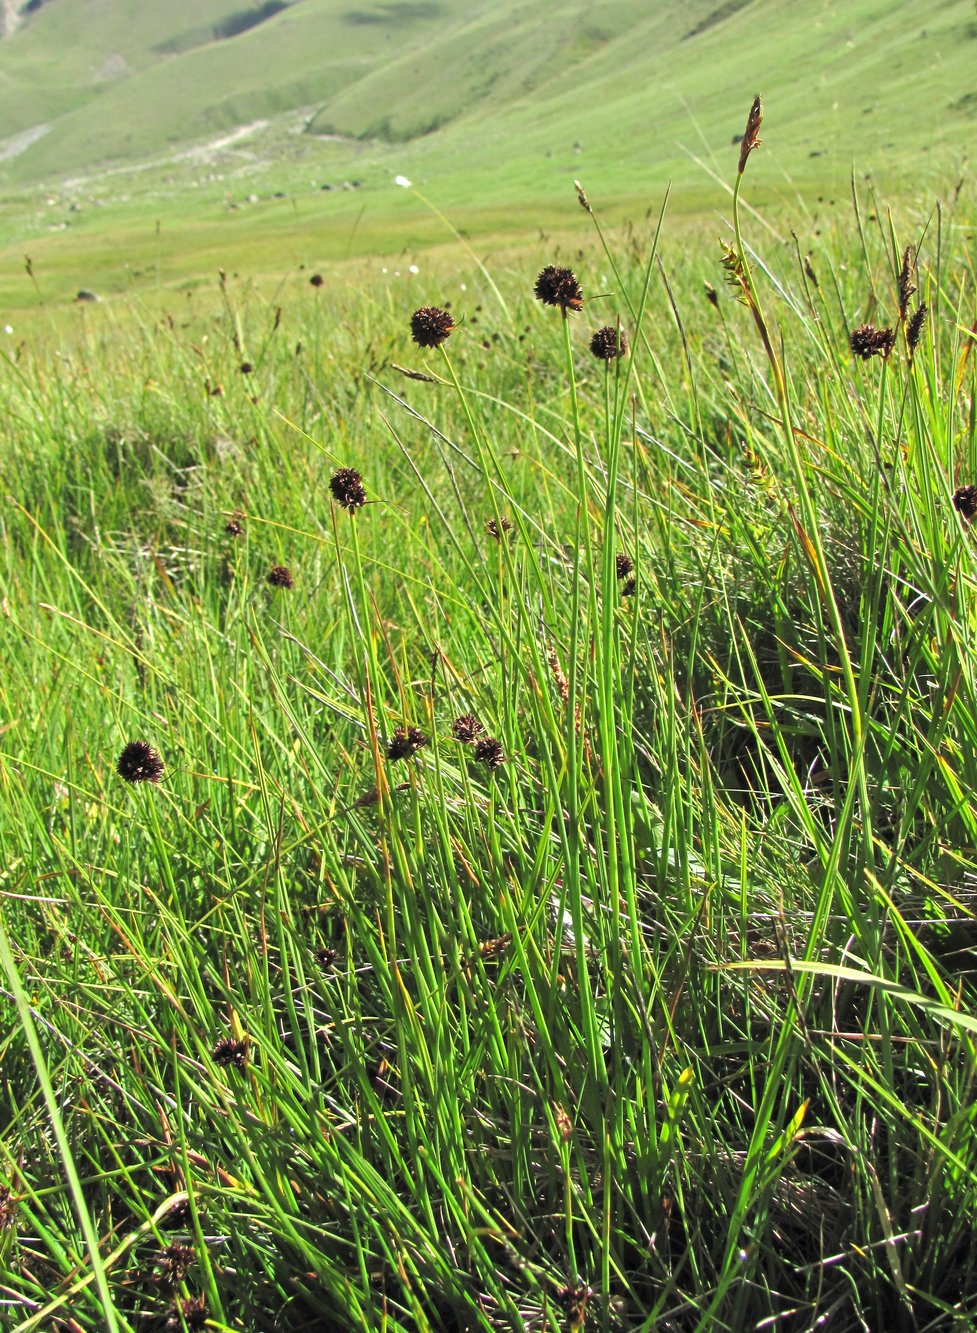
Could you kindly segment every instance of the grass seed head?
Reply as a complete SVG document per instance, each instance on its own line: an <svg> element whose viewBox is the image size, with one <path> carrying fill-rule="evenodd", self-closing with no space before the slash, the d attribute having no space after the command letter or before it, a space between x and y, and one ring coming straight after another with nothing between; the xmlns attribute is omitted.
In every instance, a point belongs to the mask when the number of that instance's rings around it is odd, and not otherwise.
<svg viewBox="0 0 977 1333"><path fill-rule="evenodd" d="M625 356L628 350L628 340L624 330L613 326L606 326L599 329L593 334L590 344L590 352L596 359L606 362Z"/></svg>
<svg viewBox="0 0 977 1333"><path fill-rule="evenodd" d="M916 292L917 288L914 279L914 257L911 245L904 249L898 283L899 297L899 315L901 320L905 320L907 314L910 297Z"/></svg>
<svg viewBox="0 0 977 1333"><path fill-rule="evenodd" d="M243 1070L247 1062L248 1046L247 1041L227 1036L218 1040L212 1051L212 1058L219 1067L228 1067L233 1066Z"/></svg>
<svg viewBox="0 0 977 1333"><path fill-rule="evenodd" d="M325 946L317 949L314 955L315 961L322 971L327 972L332 970L338 956L338 951L334 948Z"/></svg>
<svg viewBox="0 0 977 1333"><path fill-rule="evenodd" d="M875 356L881 356L886 360L894 347L895 335L893 328L878 328L868 323L855 328L850 335L851 350L855 356L868 360Z"/></svg>
<svg viewBox="0 0 977 1333"><path fill-rule="evenodd" d="M473 714L464 714L455 719L452 725L452 736L457 740L466 744L473 744L484 730L483 726Z"/></svg>
<svg viewBox="0 0 977 1333"><path fill-rule="evenodd" d="M512 530L512 523L506 516L502 515L497 521L494 517L487 522L485 526L485 531L494 539L498 541L506 534Z"/></svg>
<svg viewBox="0 0 977 1333"><path fill-rule="evenodd" d="M411 332L414 343L423 348L437 348L445 342L456 326L450 313L441 307L426 306L416 310L411 319Z"/></svg>
<svg viewBox="0 0 977 1333"><path fill-rule="evenodd" d="M143 782L159 783L164 775L165 767L162 758L146 741L131 741L125 747L118 761L117 768L118 775L126 781L132 784Z"/></svg>
<svg viewBox="0 0 977 1333"><path fill-rule="evenodd" d="M910 360L914 356L919 343L927 316L928 310L927 304L924 300L917 307L908 321L906 332L907 345L909 350Z"/></svg>
<svg viewBox="0 0 977 1333"><path fill-rule="evenodd" d="M189 1330L202 1330L205 1326L208 1317L208 1313L205 1300L201 1295L185 1299L171 1308L166 1324L167 1330L180 1330L184 1327L180 1316Z"/></svg>
<svg viewBox="0 0 977 1333"><path fill-rule="evenodd" d="M491 770L496 770L505 762L505 758L502 745L498 739L490 737L483 737L475 742L473 753L476 760L484 764Z"/></svg>
<svg viewBox="0 0 977 1333"><path fill-rule="evenodd" d="M718 309L719 305L719 298L716 289L707 280L704 284L704 293L707 300L713 307Z"/></svg>
<svg viewBox="0 0 977 1333"><path fill-rule="evenodd" d="M332 495L336 502L352 514L366 503L366 495L361 475L355 469L344 467L337 470L333 475L329 484Z"/></svg>
<svg viewBox="0 0 977 1333"><path fill-rule="evenodd" d="M394 761L414 756L420 749L429 745L430 740L421 729L413 726L408 728L398 727L394 732L388 744L387 751L387 760Z"/></svg>
<svg viewBox="0 0 977 1333"><path fill-rule="evenodd" d="M570 268L548 265L539 273L534 289L535 298L545 305L558 306L564 313L581 310L583 303L583 295L581 287L573 271Z"/></svg>
<svg viewBox="0 0 977 1333"><path fill-rule="evenodd" d="M294 587L294 580L291 572L287 566L280 565L272 568L268 573L266 577L269 584L274 587L282 589L290 589Z"/></svg>
<svg viewBox="0 0 977 1333"><path fill-rule="evenodd" d="M738 174L742 175L745 170L747 160L751 152L761 144L759 133L763 117L762 99L758 93L754 100L749 114L745 132L740 144L740 153L738 169Z"/></svg>
<svg viewBox="0 0 977 1333"><path fill-rule="evenodd" d="M624 579L634 572L634 563L630 556L622 552L617 555L616 560L616 575L618 579Z"/></svg>
<svg viewBox="0 0 977 1333"><path fill-rule="evenodd" d="M953 494L953 504L963 520L969 524L977 515L977 485L972 484L958 487Z"/></svg>

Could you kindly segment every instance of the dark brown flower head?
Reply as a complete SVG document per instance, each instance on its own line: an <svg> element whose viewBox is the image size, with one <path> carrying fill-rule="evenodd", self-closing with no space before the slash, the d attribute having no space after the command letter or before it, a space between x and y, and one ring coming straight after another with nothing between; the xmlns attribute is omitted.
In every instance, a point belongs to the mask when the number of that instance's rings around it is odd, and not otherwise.
<svg viewBox="0 0 977 1333"><path fill-rule="evenodd" d="M850 338L850 344L853 354L865 360L880 355L885 359L891 353L895 340L895 334L892 328L878 328L872 325L865 324L853 329Z"/></svg>
<svg viewBox="0 0 977 1333"><path fill-rule="evenodd" d="M707 280L704 284L704 291L706 298L712 306L718 309L719 305L719 298L716 289Z"/></svg>
<svg viewBox="0 0 977 1333"><path fill-rule="evenodd" d="M411 319L411 332L414 343L423 348L435 348L441 346L456 327L450 313L443 308L432 306L424 306L415 311Z"/></svg>
<svg viewBox="0 0 977 1333"><path fill-rule="evenodd" d="M408 728L400 727L396 729L388 744L387 757L390 761L394 761L413 756L422 748L427 746L430 742L428 737L418 728L413 726Z"/></svg>
<svg viewBox="0 0 977 1333"><path fill-rule="evenodd" d="M156 783L160 782L164 774L165 766L159 754L145 741L132 741L126 745L118 761L117 770L119 776L129 783L151 782Z"/></svg>
<svg viewBox="0 0 977 1333"><path fill-rule="evenodd" d="M242 536L244 530L243 525L239 517L232 517L226 522L224 530L226 535L230 537L235 538Z"/></svg>
<svg viewBox="0 0 977 1333"><path fill-rule="evenodd" d="M590 351L595 358L607 362L625 356L628 350L628 340L624 330L613 326L606 326L599 329L593 334L590 344Z"/></svg>
<svg viewBox="0 0 977 1333"><path fill-rule="evenodd" d="M557 1294L557 1299L567 1315L567 1328L573 1330L582 1330L587 1322L587 1309L589 1302L593 1295L592 1288L580 1282L566 1285Z"/></svg>
<svg viewBox="0 0 977 1333"><path fill-rule="evenodd" d="M908 245L904 250L898 282L899 302L899 314L900 320L905 320L907 314L910 297L916 292L917 288L914 279L914 257L912 247Z"/></svg>
<svg viewBox="0 0 977 1333"><path fill-rule="evenodd" d="M311 286L318 288L322 286L324 282L324 279L322 275L318 273L314 273L309 280Z"/></svg>
<svg viewBox="0 0 977 1333"><path fill-rule="evenodd" d="M345 467L337 470L333 475L329 483L331 492L336 502L352 514L366 503L366 495L361 475L354 469Z"/></svg>
<svg viewBox="0 0 977 1333"><path fill-rule="evenodd" d="M512 523L506 516L502 515L497 521L494 517L487 522L485 526L485 530L491 537L497 541L504 535L512 530Z"/></svg>
<svg viewBox="0 0 977 1333"><path fill-rule="evenodd" d="M182 1330L181 1313L187 1329L196 1331L204 1329L208 1317L208 1313L205 1300L202 1296L188 1298L171 1307L166 1324L167 1330Z"/></svg>
<svg viewBox="0 0 977 1333"><path fill-rule="evenodd" d="M334 948L326 946L318 948L315 952L314 957L317 964L324 972L331 971L335 963L338 956L338 951Z"/></svg>
<svg viewBox="0 0 977 1333"><path fill-rule="evenodd" d="M534 288L535 298L545 305L558 306L564 312L582 310L583 293L575 274L568 268L549 265L540 272Z"/></svg>
<svg viewBox="0 0 977 1333"><path fill-rule="evenodd" d="M920 340L928 311L927 305L925 301L919 304L908 321L906 332L907 345L909 350L910 360L914 356Z"/></svg>
<svg viewBox="0 0 977 1333"><path fill-rule="evenodd" d="M155 1260L155 1266L160 1275L160 1279L165 1285L174 1286L185 1280L190 1267L195 1261L195 1252L192 1247L179 1243L175 1243L162 1250Z"/></svg>
<svg viewBox="0 0 977 1333"><path fill-rule="evenodd" d="M748 118L746 129L740 144L740 152L738 172L741 176L744 172L749 155L762 142L759 137L759 132L763 117L762 99L758 94L754 100Z"/></svg>
<svg viewBox="0 0 977 1333"><path fill-rule="evenodd" d="M16 1203L13 1197L11 1188L7 1185L0 1185L0 1232L10 1228L14 1225L16 1213Z"/></svg>
<svg viewBox="0 0 977 1333"><path fill-rule="evenodd" d="M288 567L279 565L272 568L268 573L266 577L268 583L272 586L281 589L290 589L294 587L294 579Z"/></svg>
<svg viewBox="0 0 977 1333"><path fill-rule="evenodd" d="M490 770L497 770L505 761L502 744L498 739L490 737L483 737L475 742L473 752L475 759L480 762L485 764Z"/></svg>
<svg viewBox="0 0 977 1333"><path fill-rule="evenodd" d="M247 1062L248 1048L248 1041L227 1036L218 1040L211 1053L215 1063L220 1067L227 1067L234 1066L240 1069L244 1068Z"/></svg>
<svg viewBox="0 0 977 1333"><path fill-rule="evenodd" d="M185 1196L176 1198L161 1220L160 1226L170 1230L183 1230L191 1223L192 1215L189 1199Z"/></svg>
<svg viewBox="0 0 977 1333"><path fill-rule="evenodd" d="M623 579L628 577L634 570L634 563L630 556L625 553L619 553L616 558L616 575L618 579Z"/></svg>
<svg viewBox="0 0 977 1333"><path fill-rule="evenodd" d="M473 744L485 728L474 715L466 714L455 719L452 725L452 734L455 739L466 744Z"/></svg>
<svg viewBox="0 0 977 1333"><path fill-rule="evenodd" d="M970 523L977 515L977 485L968 485L957 488L953 495L953 502L954 506L965 522Z"/></svg>
<svg viewBox="0 0 977 1333"><path fill-rule="evenodd" d="M629 597L633 596L636 591L636 579L630 576L624 584L621 590L622 596Z"/></svg>
<svg viewBox="0 0 977 1333"><path fill-rule="evenodd" d="M240 365L239 370L242 375L249 375L253 373L255 369L255 367L253 363L249 361L243 361Z"/></svg>

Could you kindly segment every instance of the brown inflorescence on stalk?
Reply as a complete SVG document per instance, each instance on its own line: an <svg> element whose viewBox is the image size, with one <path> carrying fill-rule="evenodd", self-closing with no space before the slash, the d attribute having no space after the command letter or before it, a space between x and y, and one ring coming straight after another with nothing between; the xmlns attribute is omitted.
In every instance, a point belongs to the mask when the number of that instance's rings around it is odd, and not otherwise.
<svg viewBox="0 0 977 1333"><path fill-rule="evenodd" d="M282 565L271 567L266 577L268 583L273 587L286 590L294 587L294 580L291 572L289 568Z"/></svg>
<svg viewBox="0 0 977 1333"><path fill-rule="evenodd" d="M118 775L127 782L133 784L144 782L159 783L164 775L165 767L161 756L145 741L131 741L125 747L118 761L117 768Z"/></svg>
<svg viewBox="0 0 977 1333"><path fill-rule="evenodd" d="M583 299L582 289L573 271L569 268L550 265L544 268L538 276L534 289L535 296L542 304L559 307L565 314L569 311L578 311L582 309Z"/></svg>
<svg viewBox="0 0 977 1333"><path fill-rule="evenodd" d="M916 292L917 288L914 279L914 259L912 247L907 245L903 253L902 262L898 282L899 304L899 316L901 321L906 319L910 297Z"/></svg>
<svg viewBox="0 0 977 1333"><path fill-rule="evenodd" d="M433 306L425 306L416 310L411 319L411 332L414 343L423 348L437 348L443 344L456 327L452 317L448 310Z"/></svg>
<svg viewBox="0 0 977 1333"><path fill-rule="evenodd" d="M954 507L965 522L971 523L977 514L977 485L972 484L959 487L955 490L952 498Z"/></svg>
<svg viewBox="0 0 977 1333"><path fill-rule="evenodd" d="M473 744L484 730L483 724L472 714L465 714L456 718L452 724L452 736L457 740L466 744Z"/></svg>
<svg viewBox="0 0 977 1333"><path fill-rule="evenodd" d="M352 514L366 503L366 495L361 475L354 468L344 467L337 470L330 479L330 490L335 501Z"/></svg>
<svg viewBox="0 0 977 1333"><path fill-rule="evenodd" d="M490 737L484 737L476 741L473 751L474 758L492 770L498 769L505 761L502 744L498 739Z"/></svg>
<svg viewBox="0 0 977 1333"><path fill-rule="evenodd" d="M630 556L625 553L619 553L616 558L616 575L619 580L627 578L634 571L634 563Z"/></svg>
<svg viewBox="0 0 977 1333"><path fill-rule="evenodd" d="M745 132L741 141L738 174L743 175L750 153L761 144L759 133L763 117L762 97L758 94L755 98L750 111Z"/></svg>
<svg viewBox="0 0 977 1333"><path fill-rule="evenodd" d="M248 1050L248 1041L227 1036L218 1040L211 1053L215 1063L220 1067L228 1067L233 1066L243 1070L247 1062Z"/></svg>
<svg viewBox="0 0 977 1333"><path fill-rule="evenodd" d="M167 1330L181 1330L184 1325L181 1321L181 1315L187 1329L196 1331L204 1328L207 1321L208 1315L205 1299L201 1296L186 1298L171 1308L166 1324Z"/></svg>
<svg viewBox="0 0 977 1333"><path fill-rule="evenodd" d="M388 744L387 751L387 760L394 761L414 756L420 749L430 744L430 739L418 728L414 726L408 728L398 727L394 732Z"/></svg>
<svg viewBox="0 0 977 1333"><path fill-rule="evenodd" d="M599 329L593 334L590 344L590 352L596 359L606 362L625 356L628 350L628 340L624 330L613 326L606 326Z"/></svg>
<svg viewBox="0 0 977 1333"><path fill-rule="evenodd" d="M855 356L868 360L875 356L881 356L886 360L894 347L895 331L890 327L881 328L868 324L855 327L850 336L851 350Z"/></svg>
<svg viewBox="0 0 977 1333"><path fill-rule="evenodd" d="M494 517L488 521L485 526L486 531L494 540L499 541L501 537L511 531L513 526L511 522L506 516L502 515L497 521Z"/></svg>
<svg viewBox="0 0 977 1333"><path fill-rule="evenodd" d="M186 1279L189 1269L195 1260L195 1252L192 1247L179 1243L175 1243L162 1250L155 1260L154 1266L159 1272L159 1280L167 1286L174 1287Z"/></svg>
<svg viewBox="0 0 977 1333"><path fill-rule="evenodd" d="M913 358L919 343L927 316L928 310L927 303L924 301L919 304L907 323L906 332L906 337L910 360Z"/></svg>

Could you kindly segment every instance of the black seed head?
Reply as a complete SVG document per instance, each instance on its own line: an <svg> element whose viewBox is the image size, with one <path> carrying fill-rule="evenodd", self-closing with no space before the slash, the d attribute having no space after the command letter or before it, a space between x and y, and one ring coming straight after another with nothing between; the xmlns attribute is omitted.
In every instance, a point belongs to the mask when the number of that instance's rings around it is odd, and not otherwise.
<svg viewBox="0 0 977 1333"><path fill-rule="evenodd" d="M253 373L255 369L255 367L253 363L249 361L243 361L240 365L239 370L242 375L249 375Z"/></svg>
<svg viewBox="0 0 977 1333"><path fill-rule="evenodd" d="M596 359L607 362L625 356L628 350L628 340L624 330L613 326L605 326L596 331L593 335L590 344L590 351Z"/></svg>
<svg viewBox="0 0 977 1333"><path fill-rule="evenodd" d="M323 275L316 273L310 277L309 282L314 288L318 288L322 286L324 282Z"/></svg>
<svg viewBox="0 0 977 1333"><path fill-rule="evenodd" d="M13 1198L11 1188L7 1185L0 1185L0 1232L10 1228L14 1225L16 1210L16 1203Z"/></svg>
<svg viewBox="0 0 977 1333"><path fill-rule="evenodd" d="M622 596L629 597L634 595L636 591L636 580L634 577L630 577L624 584L621 590Z"/></svg>
<svg viewBox="0 0 977 1333"><path fill-rule="evenodd" d="M291 589L294 585L294 579L288 567L284 566L275 566L268 573L266 577L267 581L271 586L282 589Z"/></svg>
<svg viewBox="0 0 977 1333"><path fill-rule="evenodd" d="M338 956L338 952L335 948L329 947L321 947L315 951L314 957L317 964L325 973L332 970Z"/></svg>
<svg viewBox="0 0 977 1333"><path fill-rule="evenodd" d="M232 517L226 522L224 530L226 535L230 537L235 538L242 536L244 530L243 525L238 517Z"/></svg>
<svg viewBox="0 0 977 1333"><path fill-rule="evenodd" d="M466 744L473 744L484 730L483 726L474 715L467 714L456 718L452 725L452 736L457 740Z"/></svg>
<svg viewBox="0 0 977 1333"><path fill-rule="evenodd" d="M411 319L411 332L414 343L423 348L435 348L443 344L456 326L450 313L441 307L426 306L416 310Z"/></svg>
<svg viewBox="0 0 977 1333"><path fill-rule="evenodd" d="M866 324L853 329L850 338L850 344L853 354L866 360L879 355L886 359L891 352L895 341L895 334L892 328L879 328Z"/></svg>
<svg viewBox="0 0 977 1333"><path fill-rule="evenodd" d="M475 759L484 764L491 770L498 769L505 761L502 744L498 739L490 737L483 737L475 742L473 752Z"/></svg>
<svg viewBox="0 0 977 1333"><path fill-rule="evenodd" d="M957 488L953 495L953 502L954 506L965 522L971 522L977 514L977 485L968 485Z"/></svg>
<svg viewBox="0 0 977 1333"><path fill-rule="evenodd" d="M129 783L149 782L156 783L161 782L165 769L164 764L159 754L145 741L132 741L126 745L118 761L117 770L119 776Z"/></svg>
<svg viewBox="0 0 977 1333"><path fill-rule="evenodd" d="M185 1280L190 1267L195 1260L195 1253L192 1247L179 1243L175 1243L162 1250L155 1260L155 1267L159 1270L161 1282L169 1286L175 1286Z"/></svg>
<svg viewBox="0 0 977 1333"><path fill-rule="evenodd" d="M218 1040L212 1051L212 1058L219 1067L227 1067L234 1066L240 1069L244 1068L247 1062L248 1048L247 1041L227 1036Z"/></svg>
<svg viewBox="0 0 977 1333"><path fill-rule="evenodd" d="M491 537L497 541L504 535L511 531L513 526L511 522L506 516L502 515L497 521L494 517L488 521L485 526L485 530Z"/></svg>
<svg viewBox="0 0 977 1333"><path fill-rule="evenodd" d="M717 291L709 282L704 282L704 291L706 298L717 310L719 306L719 299Z"/></svg>
<svg viewBox="0 0 977 1333"><path fill-rule="evenodd" d="M551 265L544 268L539 274L534 289L535 296L542 304L559 307L565 312L582 310L583 294L579 283L572 269Z"/></svg>
<svg viewBox="0 0 977 1333"><path fill-rule="evenodd" d="M166 1324L167 1330L181 1330L183 1326L180 1314L188 1329L196 1331L204 1329L208 1316L206 1302L202 1296L188 1298L171 1307Z"/></svg>
<svg viewBox="0 0 977 1333"><path fill-rule="evenodd" d="M343 467L337 470L333 475L329 483L331 492L335 501L352 514L366 503L366 494L361 476L355 469Z"/></svg>
<svg viewBox="0 0 977 1333"><path fill-rule="evenodd" d="M422 748L430 744L429 738L417 727L406 728L400 727L395 730L388 744L387 753L388 760L393 761L413 756Z"/></svg>
<svg viewBox="0 0 977 1333"><path fill-rule="evenodd" d="M920 340L928 311L927 302L921 302L913 313L908 322L906 332L907 344L911 360L914 355Z"/></svg>
<svg viewBox="0 0 977 1333"><path fill-rule="evenodd" d="M634 563L630 556L625 553L619 553L616 558L616 575L618 579L625 579L634 571Z"/></svg>

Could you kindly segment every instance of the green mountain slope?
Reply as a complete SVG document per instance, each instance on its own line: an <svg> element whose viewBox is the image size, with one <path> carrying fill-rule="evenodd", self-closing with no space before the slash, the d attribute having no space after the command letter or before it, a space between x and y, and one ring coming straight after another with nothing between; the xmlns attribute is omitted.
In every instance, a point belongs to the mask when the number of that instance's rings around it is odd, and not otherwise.
<svg viewBox="0 0 977 1333"><path fill-rule="evenodd" d="M38 179L136 160L297 108L306 108L309 131L382 143L423 141L423 152L517 166L528 155L538 173L546 154L600 139L606 151L646 151L682 163L690 150L717 149L754 87L777 99L793 147L811 153L857 157L864 147L907 154L939 143L964 144L977 110L977 28L972 1L815 0L803 6L778 0L627 0L546 4L510 0L336 3L332 0L196 0L171 0L162 7L139 0L49 0L0 46L0 115L14 141L2 169L12 181Z"/></svg>

